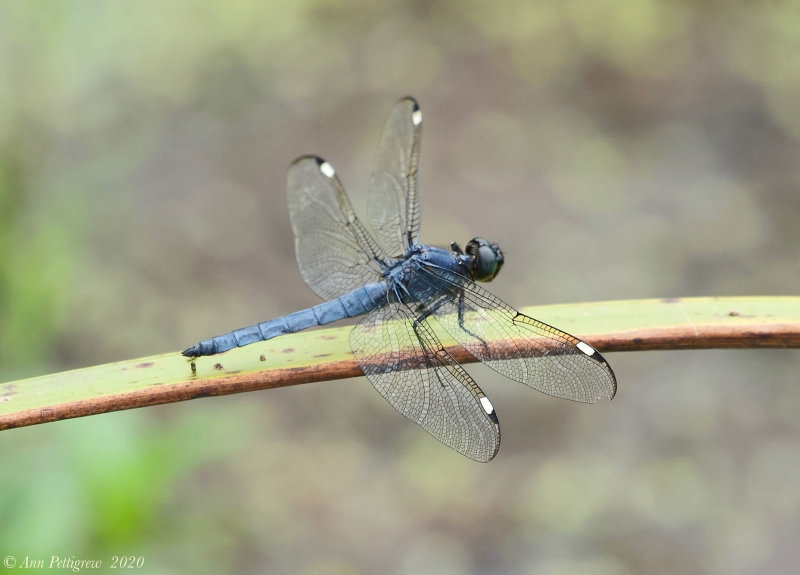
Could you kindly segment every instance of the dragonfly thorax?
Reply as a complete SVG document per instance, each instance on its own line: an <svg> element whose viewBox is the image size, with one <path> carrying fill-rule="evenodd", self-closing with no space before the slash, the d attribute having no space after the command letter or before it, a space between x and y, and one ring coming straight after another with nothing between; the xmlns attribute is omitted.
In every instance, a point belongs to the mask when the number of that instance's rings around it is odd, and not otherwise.
<svg viewBox="0 0 800 575"><path fill-rule="evenodd" d="M457 255L450 251L436 247L422 244L415 244L409 249L404 258L393 262L383 270L383 276L389 284L389 293L396 293L399 300L409 302L426 302L440 297L448 291L447 287L432 281L430 275L421 273L421 268L444 270L458 274L463 274L463 264Z"/></svg>

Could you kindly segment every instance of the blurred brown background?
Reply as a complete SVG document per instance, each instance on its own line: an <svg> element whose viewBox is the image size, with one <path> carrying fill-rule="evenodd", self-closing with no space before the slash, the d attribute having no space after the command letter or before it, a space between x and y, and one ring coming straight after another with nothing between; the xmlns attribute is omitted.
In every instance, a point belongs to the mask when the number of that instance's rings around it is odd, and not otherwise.
<svg viewBox="0 0 800 575"><path fill-rule="evenodd" d="M185 348L200 339L316 304L297 271L285 199L285 171L295 156L315 152L332 162L360 208L381 126L393 102L407 93L418 97L425 117L422 151L423 241L440 245L481 235L502 244L508 261L492 290L515 306L605 299L797 293L800 198L800 3L567 0L500 2L377 2L306 0L295 2L4 3L0 11L0 381ZM496 461L482 466L454 454L397 413L361 378L98 416L0 433L0 555L109 560L113 554L143 556L148 573L496 573L531 574L792 573L800 560L800 396L797 352L762 350L609 354L621 387L613 403L587 406L546 398L476 365L469 368L499 410L504 444Z"/></svg>

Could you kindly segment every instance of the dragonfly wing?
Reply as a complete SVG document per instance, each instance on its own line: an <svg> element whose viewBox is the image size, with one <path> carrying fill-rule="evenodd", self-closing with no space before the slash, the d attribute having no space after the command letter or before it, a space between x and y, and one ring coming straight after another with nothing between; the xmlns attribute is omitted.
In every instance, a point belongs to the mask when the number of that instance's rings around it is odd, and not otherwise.
<svg viewBox="0 0 800 575"><path fill-rule="evenodd" d="M443 443L471 459L483 462L491 460L499 449L500 433L498 420L491 404L479 387L453 357L448 354L426 320L416 323L416 314L403 304L394 303L370 312L355 326L350 335L351 348L366 376L381 395L400 413L418 424Z"/></svg>
<svg viewBox="0 0 800 575"><path fill-rule="evenodd" d="M375 240L358 219L346 194L331 165L320 158L313 156L304 156L294 161L288 172L287 192L289 211L295 242L296 257L300 271L307 285L318 295L327 300L340 296L366 284L377 280L381 270L378 260L383 257Z"/></svg>
<svg viewBox="0 0 800 575"><path fill-rule="evenodd" d="M397 102L392 109L383 130L375 160L369 188L367 211L368 220L378 240L388 256L397 258L403 256L411 245L417 242L420 228L420 203L417 185L417 175L421 130L421 111L416 101L410 96Z"/></svg>
<svg viewBox="0 0 800 575"><path fill-rule="evenodd" d="M616 392L616 378L606 360L590 345L571 335L521 313L469 279L443 270L423 268L420 273L436 285L446 285L458 295L440 301L435 313L436 321L457 341L474 356L491 368L505 376L549 395L580 402L591 403L601 399L611 400Z"/></svg>

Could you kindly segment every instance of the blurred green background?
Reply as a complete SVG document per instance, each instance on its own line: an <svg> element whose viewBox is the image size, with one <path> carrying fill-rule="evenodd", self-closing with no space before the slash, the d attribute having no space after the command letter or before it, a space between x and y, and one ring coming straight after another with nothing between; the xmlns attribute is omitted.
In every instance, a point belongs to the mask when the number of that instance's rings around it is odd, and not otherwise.
<svg viewBox="0 0 800 575"><path fill-rule="evenodd" d="M425 118L422 152L423 241L442 245L482 235L503 245L508 263L491 289L515 306L608 299L797 293L800 199L800 3L567 0L500 2L385 2L306 0L291 2L7 2L0 6L0 381L181 349L203 338L316 304L297 271L284 191L286 168L297 155L316 152L333 163L360 208L379 131L393 101L409 93L419 98ZM503 446L497 459L486 466L463 459L396 413L362 378L104 415L0 433L0 555L100 559L108 563L112 555L143 556L147 573L494 573L535 574L788 573L800 563L800 357L796 352L763 350L609 354L620 384L617 398L609 404L579 405L544 397L476 365L469 368L496 406L503 426Z"/></svg>

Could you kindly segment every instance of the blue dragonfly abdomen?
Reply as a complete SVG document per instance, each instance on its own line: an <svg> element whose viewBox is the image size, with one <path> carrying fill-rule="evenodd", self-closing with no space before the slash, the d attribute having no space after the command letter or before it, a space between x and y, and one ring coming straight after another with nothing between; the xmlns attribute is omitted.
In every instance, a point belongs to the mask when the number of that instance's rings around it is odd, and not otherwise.
<svg viewBox="0 0 800 575"><path fill-rule="evenodd" d="M195 357L213 355L261 341L268 340L278 336L301 331L311 327L328 324L342 319L360 316L388 303L387 297L388 287L385 282L377 282L364 286L344 295L313 307L292 313L278 318L233 331L201 342L183 351L182 354L187 357Z"/></svg>

